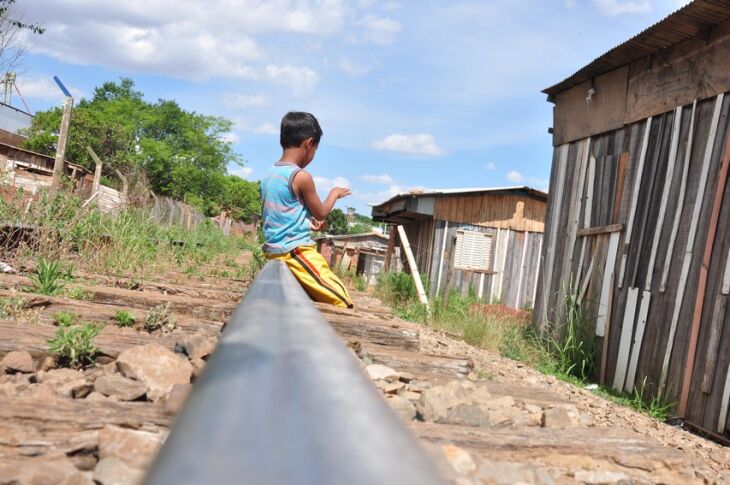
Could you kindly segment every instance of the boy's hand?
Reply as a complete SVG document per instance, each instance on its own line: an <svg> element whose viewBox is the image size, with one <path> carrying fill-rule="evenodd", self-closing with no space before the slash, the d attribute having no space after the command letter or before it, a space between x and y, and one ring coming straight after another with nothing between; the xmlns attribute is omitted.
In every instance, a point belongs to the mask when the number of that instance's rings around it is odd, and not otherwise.
<svg viewBox="0 0 730 485"><path fill-rule="evenodd" d="M332 192L335 192L337 196L337 199L340 199L352 194L349 188L345 187L336 187L332 189Z"/></svg>
<svg viewBox="0 0 730 485"><path fill-rule="evenodd" d="M319 220L312 218L311 221L311 229L316 232L321 232L326 230L327 226L326 221L324 220Z"/></svg>

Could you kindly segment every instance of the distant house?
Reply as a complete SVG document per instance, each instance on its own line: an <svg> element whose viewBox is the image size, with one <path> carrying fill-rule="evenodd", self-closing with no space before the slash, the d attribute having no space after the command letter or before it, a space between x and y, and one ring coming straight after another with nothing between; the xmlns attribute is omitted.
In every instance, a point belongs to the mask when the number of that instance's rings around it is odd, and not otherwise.
<svg viewBox="0 0 730 485"><path fill-rule="evenodd" d="M331 267L339 266L347 271L353 271L358 275L363 275L370 284L374 284L376 275L382 270L385 259L388 239L381 234L373 232L369 233L353 235L323 236L316 238L317 248Z"/></svg>
<svg viewBox="0 0 730 485"><path fill-rule="evenodd" d="M529 187L458 189L402 194L372 208L373 221L403 225L420 272L428 277L430 294L445 294L453 289L465 294L471 290L484 302L501 302L513 308L531 307L534 301L543 235L547 194ZM396 231L391 231L391 237L396 237Z"/></svg>
<svg viewBox="0 0 730 485"><path fill-rule="evenodd" d="M730 372L730 223L730 126L728 115L730 111L730 4L726 1L696 0L598 58L569 77L544 91L555 105L552 131L554 152L540 288L534 314L537 325L559 327L565 320L564 297L571 284L600 344L600 380L620 391L640 390L678 405L675 412L689 424L729 436Z"/></svg>

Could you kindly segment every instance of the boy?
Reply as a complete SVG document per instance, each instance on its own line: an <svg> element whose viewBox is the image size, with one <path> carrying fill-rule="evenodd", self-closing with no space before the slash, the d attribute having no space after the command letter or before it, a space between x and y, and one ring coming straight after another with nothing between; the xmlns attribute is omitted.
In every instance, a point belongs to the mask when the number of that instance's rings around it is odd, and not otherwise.
<svg viewBox="0 0 730 485"><path fill-rule="evenodd" d="M284 116L281 123L280 140L283 151L281 159L272 166L267 176L261 183L263 233L266 241L262 249L267 259L280 259L286 263L294 275L313 300L330 303L336 306L352 308L352 302L348 293L341 281L331 270L325 260L316 250L310 235L311 230L325 230L325 219L334 206L337 200L351 194L348 188L334 187L323 202L319 200L311 174L303 170L314 158L322 133L319 123L312 114L301 112L290 112Z"/></svg>

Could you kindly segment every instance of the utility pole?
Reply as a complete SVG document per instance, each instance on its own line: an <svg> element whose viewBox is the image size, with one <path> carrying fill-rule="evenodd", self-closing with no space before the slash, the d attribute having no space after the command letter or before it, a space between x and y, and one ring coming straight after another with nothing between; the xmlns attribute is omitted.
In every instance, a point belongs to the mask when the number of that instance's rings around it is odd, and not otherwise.
<svg viewBox="0 0 730 485"><path fill-rule="evenodd" d="M61 183L61 179L64 173L65 152L70 121L71 112L74 100L70 93L57 76L53 76L54 80L66 97L64 107L61 123L53 174L51 188L51 192L55 193L59 190Z"/></svg>

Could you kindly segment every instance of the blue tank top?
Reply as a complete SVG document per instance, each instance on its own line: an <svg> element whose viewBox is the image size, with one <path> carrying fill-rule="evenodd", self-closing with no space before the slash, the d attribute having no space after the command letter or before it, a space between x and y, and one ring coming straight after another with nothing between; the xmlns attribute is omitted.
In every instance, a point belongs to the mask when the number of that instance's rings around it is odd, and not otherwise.
<svg viewBox="0 0 730 485"><path fill-rule="evenodd" d="M265 253L272 254L282 254L291 251L297 247L314 244L310 234L310 220L311 215L304 204L293 191L292 186L293 177L302 169L293 164L277 163L271 167L267 176L261 182L261 188L263 233L266 241L262 248Z"/></svg>

